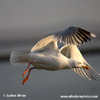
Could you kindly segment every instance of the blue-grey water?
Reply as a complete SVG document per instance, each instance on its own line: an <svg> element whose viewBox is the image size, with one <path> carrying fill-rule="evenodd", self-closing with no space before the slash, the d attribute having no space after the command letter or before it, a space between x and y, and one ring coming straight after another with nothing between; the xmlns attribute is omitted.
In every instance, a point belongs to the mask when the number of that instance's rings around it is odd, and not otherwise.
<svg viewBox="0 0 100 100"><path fill-rule="evenodd" d="M31 71L30 77L28 81L27 81L23 87L22 82L22 74L26 68L28 66L15 66L11 65L9 61L4 61L0 62L0 100L17 100L15 99L24 100L61 100L60 96L63 95L96 95L99 97L96 99L91 99L94 100L100 100L100 81L90 81L81 77L71 70L70 69L66 70L55 71L37 70L35 69ZM100 53L96 53L98 54L85 54L84 56L89 63L100 73ZM8 95L13 94L14 95L23 94L27 96L25 97L7 97L7 93Z"/></svg>

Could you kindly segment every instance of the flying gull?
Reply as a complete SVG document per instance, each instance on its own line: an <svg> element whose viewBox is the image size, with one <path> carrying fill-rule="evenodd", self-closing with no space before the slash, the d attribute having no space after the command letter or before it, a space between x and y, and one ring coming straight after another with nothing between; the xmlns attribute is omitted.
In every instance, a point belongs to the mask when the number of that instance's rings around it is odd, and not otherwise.
<svg viewBox="0 0 100 100"><path fill-rule="evenodd" d="M87 61L86 61L77 47L77 45L84 44L85 42L92 41L90 37L95 37L97 36L81 28L73 26L72 26L67 29L53 33L49 34L42 39L32 48L30 53L19 52L17 51L12 51L11 55L10 56L10 60L11 64L16 65L28 65L28 66L22 75L24 77L27 72L28 72L28 74L26 78L24 78L22 84L24 85L25 83L29 78L30 73L32 69L42 69L54 71L65 69L71 69L81 76L90 80L92 79L97 81L100 80L95 74L100 75L93 67L89 65ZM34 66L33 67L29 69L30 64Z"/></svg>

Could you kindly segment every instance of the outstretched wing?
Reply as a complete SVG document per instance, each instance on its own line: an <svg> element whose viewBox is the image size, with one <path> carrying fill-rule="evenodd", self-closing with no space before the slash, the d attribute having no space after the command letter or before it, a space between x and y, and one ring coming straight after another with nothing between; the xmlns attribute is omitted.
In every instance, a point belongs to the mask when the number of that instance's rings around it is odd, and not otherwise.
<svg viewBox="0 0 100 100"><path fill-rule="evenodd" d="M90 81L92 77L93 81L94 80L100 80L100 79L98 79L98 77L94 74L95 71L96 74L100 75L100 74L93 69L94 68L90 66L84 58L79 50L76 45L67 45L63 46L60 50L60 51L63 55L67 57L78 61L82 63L90 68L89 70L82 68L77 68L71 69L81 76L85 77L83 78L88 78ZM93 72L93 71L94 71L94 72Z"/></svg>
<svg viewBox="0 0 100 100"><path fill-rule="evenodd" d="M39 41L31 50L31 52L37 52L43 50L52 40L53 42L52 36L48 36L44 38Z"/></svg>
<svg viewBox="0 0 100 100"><path fill-rule="evenodd" d="M82 29L78 27L71 26L70 28L69 26L69 28L62 31L57 32L49 34L38 42L31 50L31 52L40 51L38 50L43 50L44 47L48 45L51 41L57 41L58 43L58 41L63 43L66 44L73 44L78 45L85 42L91 41L91 39L87 36L96 37L94 34Z"/></svg>
<svg viewBox="0 0 100 100"><path fill-rule="evenodd" d="M53 36L54 39L56 39L61 42L65 44L73 44L78 45L85 42L92 41L88 36L95 37L97 36L95 35L94 34L87 31L81 28L73 26L72 26L67 29L57 32L46 35L49 36Z"/></svg>

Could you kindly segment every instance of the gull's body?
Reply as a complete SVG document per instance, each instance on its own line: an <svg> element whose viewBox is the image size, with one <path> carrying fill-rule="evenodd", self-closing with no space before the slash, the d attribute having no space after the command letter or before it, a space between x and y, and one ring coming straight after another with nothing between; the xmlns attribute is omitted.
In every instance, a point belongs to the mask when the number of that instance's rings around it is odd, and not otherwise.
<svg viewBox="0 0 100 100"><path fill-rule="evenodd" d="M72 27L69 28L65 30L54 33L52 33L48 35L37 43L31 50L31 53L24 53L12 51L10 60L12 64L16 65L23 64L21 65L29 64L27 69L26 70L23 74L23 78L24 76L28 70L29 69L29 65L31 64L35 67L30 68L28 75L23 81L23 84L28 80L30 72L33 69L41 69L50 70L54 71L64 69L71 69L73 70L81 76L85 77L83 78L89 78L87 79L91 80L91 78L95 80L99 80L92 71L92 70L99 75L86 61L81 54L79 50L76 45L78 45L85 42L90 41L92 40L87 36L90 36L95 37L95 35L87 31L77 27L72 26ZM60 48L58 42L62 42L63 44Z"/></svg>
<svg viewBox="0 0 100 100"><path fill-rule="evenodd" d="M56 54L55 55L51 54L46 55L48 54L36 53L30 53L29 55L31 59L30 62L34 62L32 63L36 69L43 69L55 71L56 70L67 69L71 69L69 68L73 67L71 68L82 67L77 65L79 64L79 65L81 64L77 61L72 60L74 59L70 59L66 57L60 53L56 52Z"/></svg>

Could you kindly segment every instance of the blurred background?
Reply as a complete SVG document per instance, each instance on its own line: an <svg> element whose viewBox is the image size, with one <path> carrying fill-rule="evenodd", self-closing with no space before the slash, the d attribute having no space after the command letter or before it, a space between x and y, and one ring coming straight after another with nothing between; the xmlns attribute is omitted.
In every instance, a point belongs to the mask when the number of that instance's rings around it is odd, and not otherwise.
<svg viewBox="0 0 100 100"><path fill-rule="evenodd" d="M22 82L22 78L21 76L27 66L14 66L10 64L9 59L10 54L13 50L18 51L23 51L30 52L30 49L42 38L49 33L50 33L65 29L72 25L74 25L87 30L97 35L97 38L93 38L93 44L92 42L88 44L82 45L79 47L83 55L90 64L100 73L100 36L99 31L100 33L100 0L0 0L0 80L0 99L5 100L9 98L3 97L3 94L26 94L27 98L19 98L20 100L23 99L28 100L26 99L45 100L61 100L60 96L63 95L98 95L100 100L100 82L91 81L91 82L83 78L76 74L71 70L65 70L52 72L52 71L39 70L35 70L31 72L30 78L28 82L23 87L21 83ZM12 98L15 99L19 99L17 98Z"/></svg>

